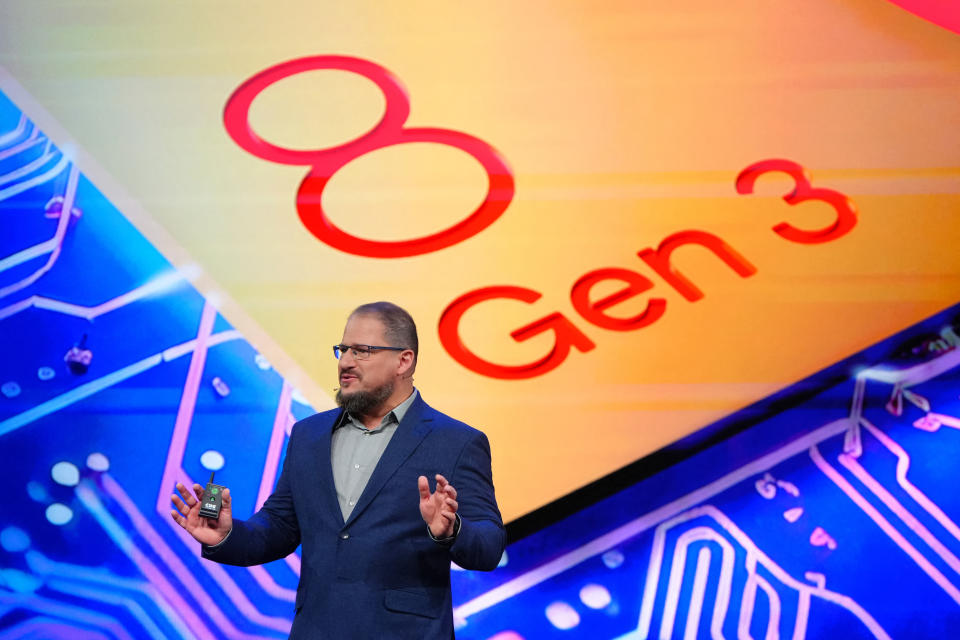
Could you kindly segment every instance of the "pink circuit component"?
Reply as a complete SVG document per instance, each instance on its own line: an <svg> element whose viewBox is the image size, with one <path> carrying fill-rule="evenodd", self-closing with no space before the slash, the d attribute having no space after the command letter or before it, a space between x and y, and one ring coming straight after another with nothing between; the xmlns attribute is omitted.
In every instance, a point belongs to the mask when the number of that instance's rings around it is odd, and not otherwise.
<svg viewBox="0 0 960 640"><path fill-rule="evenodd" d="M88 371L93 355L92 350L85 348L87 337L85 333L80 343L70 348L66 353L64 357L64 361L71 372L76 375L80 375L84 374Z"/></svg>

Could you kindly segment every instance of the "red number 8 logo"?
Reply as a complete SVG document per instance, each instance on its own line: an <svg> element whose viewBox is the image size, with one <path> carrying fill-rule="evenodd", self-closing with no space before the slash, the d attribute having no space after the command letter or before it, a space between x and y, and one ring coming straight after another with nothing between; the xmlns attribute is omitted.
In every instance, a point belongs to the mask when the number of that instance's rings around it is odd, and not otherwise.
<svg viewBox="0 0 960 640"><path fill-rule="evenodd" d="M466 240L492 224L509 206L515 191L513 176L505 161L494 148L482 140L461 132L442 128L404 128L410 109L409 97L399 79L383 67L367 60L348 56L322 55L296 59L275 65L256 74L240 85L228 100L224 112L224 122L228 133L238 145L253 155L275 163L294 165L308 165L312 168L300 185L296 200L299 217L308 230L318 239L339 250L356 255L379 258L407 257L434 252ZM397 241L375 241L349 234L332 223L321 205L325 186L336 172L350 162L369 152L391 146L412 142L426 142L447 145L468 153L482 165L488 176L489 183L486 196L480 206L467 217L439 232L413 239ZM369 132L349 142L330 148L314 150L297 150L276 146L259 137L249 124L249 110L254 99L265 89L282 79L302 72L323 69L341 70L359 74L374 82L384 94L386 108L383 117Z"/></svg>

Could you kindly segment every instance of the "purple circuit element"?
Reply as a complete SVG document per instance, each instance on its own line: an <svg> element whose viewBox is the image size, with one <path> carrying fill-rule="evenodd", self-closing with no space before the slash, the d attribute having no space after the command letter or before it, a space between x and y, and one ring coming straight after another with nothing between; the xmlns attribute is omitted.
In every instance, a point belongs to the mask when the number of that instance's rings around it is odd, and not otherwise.
<svg viewBox="0 0 960 640"><path fill-rule="evenodd" d="M795 507L784 511L783 516L787 522L794 523L802 516L803 512L803 507Z"/></svg>
<svg viewBox="0 0 960 640"><path fill-rule="evenodd" d="M835 550L837 547L837 543L823 528L818 526L812 533L810 537L810 544L816 546L825 546L831 550Z"/></svg>
<svg viewBox="0 0 960 640"><path fill-rule="evenodd" d="M63 196L58 195L51 198L44 206L44 214L47 219L59 219L63 211L64 200ZM70 212L73 218L70 223L73 223L82 216L82 210L77 207L71 207Z"/></svg>
<svg viewBox="0 0 960 640"><path fill-rule="evenodd" d="M223 398L227 397L230 393L230 389L228 385L219 377L214 377L212 381L212 385L215 391L219 397Z"/></svg>
<svg viewBox="0 0 960 640"><path fill-rule="evenodd" d="M85 333L80 343L70 348L64 356L64 361L71 372L76 375L81 375L87 372L91 363L93 354L92 350L85 348L87 337Z"/></svg>

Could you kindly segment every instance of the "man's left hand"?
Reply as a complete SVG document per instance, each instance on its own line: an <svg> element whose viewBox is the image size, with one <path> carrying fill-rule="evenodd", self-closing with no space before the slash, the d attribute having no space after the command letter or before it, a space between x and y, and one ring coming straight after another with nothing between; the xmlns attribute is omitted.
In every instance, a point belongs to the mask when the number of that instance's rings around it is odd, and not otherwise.
<svg viewBox="0 0 960 640"><path fill-rule="evenodd" d="M418 482L420 497L420 510L423 518L435 538L442 539L453 537L458 504L456 500L457 491L442 475L436 474L436 492L430 493L428 479L424 476L418 477Z"/></svg>

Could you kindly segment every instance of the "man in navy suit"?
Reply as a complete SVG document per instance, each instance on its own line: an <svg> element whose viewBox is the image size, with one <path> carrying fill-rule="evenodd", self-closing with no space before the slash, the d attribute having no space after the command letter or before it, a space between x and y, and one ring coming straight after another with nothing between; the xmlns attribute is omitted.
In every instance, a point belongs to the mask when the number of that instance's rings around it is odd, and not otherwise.
<svg viewBox="0 0 960 640"><path fill-rule="evenodd" d="M497 566L505 545L505 534L494 494L489 444L484 434L429 407L412 384L419 349L415 325L408 313L392 303L381 302L360 306L348 318L341 343L333 348L339 364L338 408L299 421L292 429L283 468L274 491L258 512L246 521L232 519L230 492L225 489L218 521L198 516L203 487L195 483L192 493L178 484L171 517L202 544L202 557L225 564L248 566L284 558L302 544L302 565L290 638L408 638L415 639L450 638L454 636L450 584L450 561L466 569L491 570Z"/></svg>

